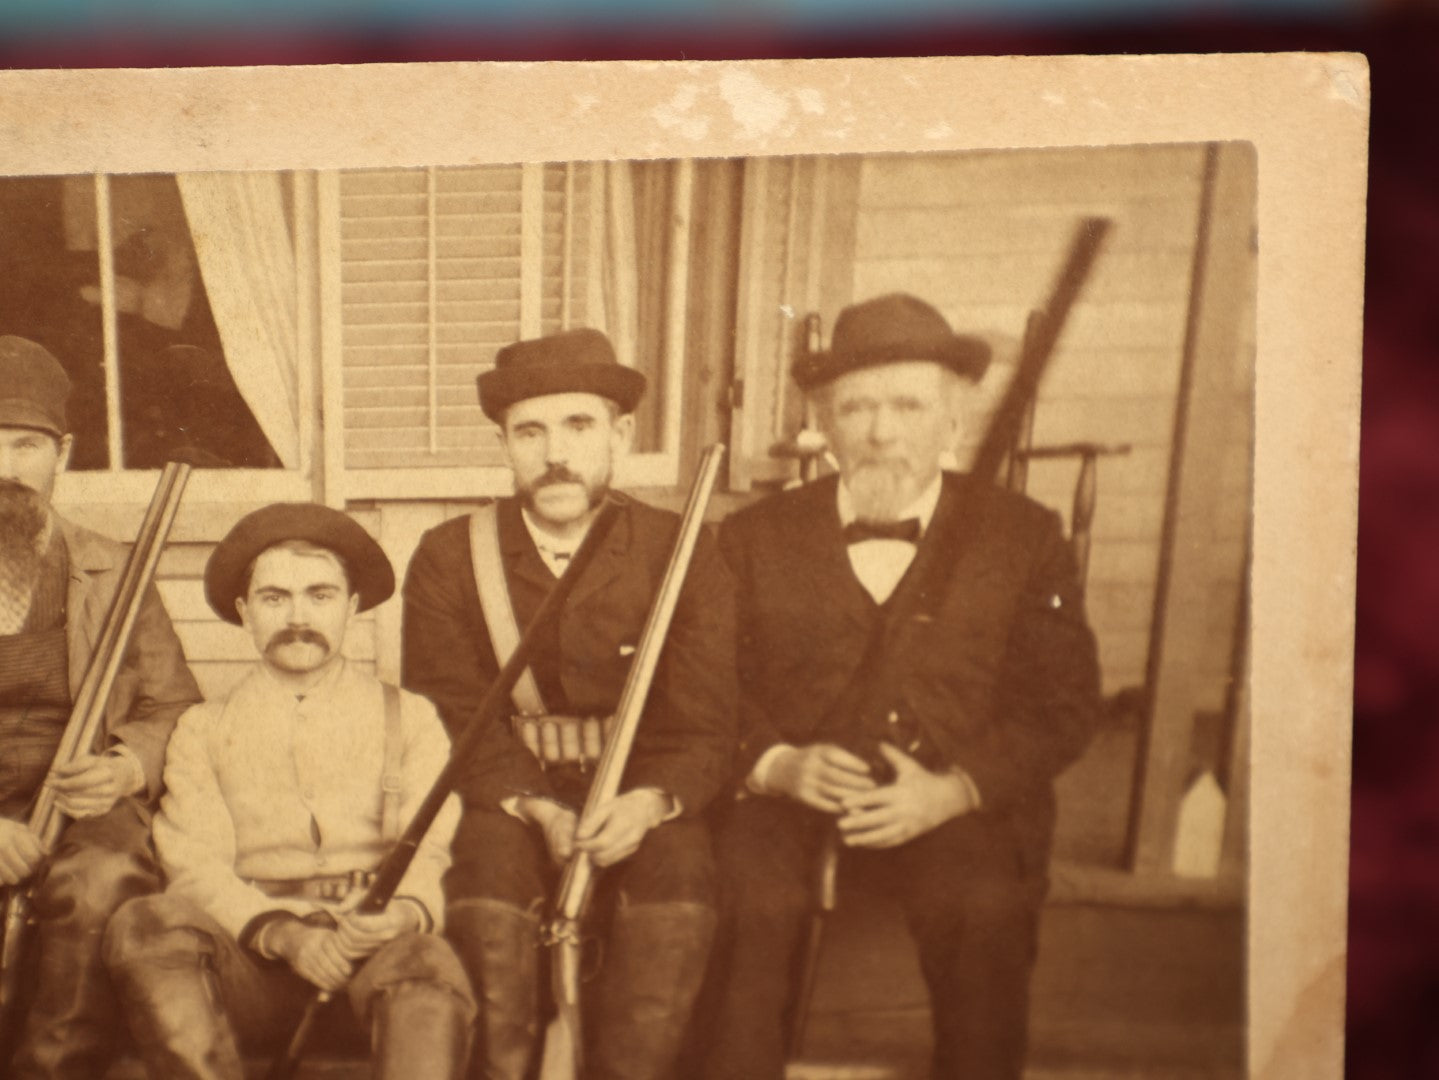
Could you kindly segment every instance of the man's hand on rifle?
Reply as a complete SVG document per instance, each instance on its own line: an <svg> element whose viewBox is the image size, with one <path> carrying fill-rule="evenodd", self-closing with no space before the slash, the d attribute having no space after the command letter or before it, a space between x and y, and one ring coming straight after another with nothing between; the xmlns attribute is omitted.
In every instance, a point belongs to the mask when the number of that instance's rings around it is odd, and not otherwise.
<svg viewBox="0 0 1439 1080"><path fill-rule="evenodd" d="M352 977L354 966L341 943L339 930L312 926L298 920L286 919L273 923L268 932L267 943L269 951L287 963L297 974L323 991L334 993L343 988Z"/></svg>
<svg viewBox="0 0 1439 1080"><path fill-rule="evenodd" d="M339 916L337 932L341 948L349 959L356 962L366 959L392 940L406 933L421 932L424 928L424 918L416 904L398 898L388 904L382 912L375 914L362 914L353 910Z"/></svg>
<svg viewBox="0 0 1439 1080"><path fill-rule="evenodd" d="M0 885L15 885L29 878L46 855L40 839L26 823L7 818L0 818Z"/></svg>
<svg viewBox="0 0 1439 1080"><path fill-rule="evenodd" d="M769 765L764 778L764 789L771 794L784 795L822 812L839 815L844 812L844 800L854 795L872 791L876 788L868 764L852 753L834 744L820 743L801 747L787 747L777 753Z"/></svg>
<svg viewBox="0 0 1439 1080"><path fill-rule="evenodd" d="M955 817L968 813L978 807L975 789L970 781L958 771L932 772L911 757L888 744L880 744L880 751L895 768L896 778L891 784L848 796L843 800L844 812L838 823L843 841L848 847L889 848L910 841Z"/></svg>
<svg viewBox="0 0 1439 1080"><path fill-rule="evenodd" d="M558 865L567 862L573 853L577 814L567 807L550 799L529 796L519 799L517 810L522 819L540 829L552 860Z"/></svg>
<svg viewBox="0 0 1439 1080"><path fill-rule="evenodd" d="M53 767L46 782L55 793L57 808L72 818L79 819L97 816L108 812L121 798L135 793L145 786L145 777L136 760L125 754L85 754Z"/></svg>
<svg viewBox="0 0 1439 1080"><path fill-rule="evenodd" d="M627 792L599 806L575 833L574 847L588 853L597 866L603 867L615 864L630 856L637 850L648 831L662 823L670 813L673 803L671 796L652 788L642 788Z"/></svg>

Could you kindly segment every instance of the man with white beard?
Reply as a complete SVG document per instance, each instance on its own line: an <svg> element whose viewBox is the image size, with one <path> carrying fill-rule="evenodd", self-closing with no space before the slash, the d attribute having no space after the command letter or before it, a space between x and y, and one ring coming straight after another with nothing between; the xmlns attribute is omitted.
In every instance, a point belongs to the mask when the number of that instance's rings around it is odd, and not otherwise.
<svg viewBox="0 0 1439 1080"><path fill-rule="evenodd" d="M20 337L0 337L0 762L0 884L12 885L34 879L33 910L37 919L34 994L23 1035L7 1077L88 1079L103 1074L120 1020L100 955L100 940L109 916L123 901L160 888L148 831L154 802L159 793L166 745L180 713L201 698L160 598L153 589L144 597L130 644L107 706L100 745L70 763L52 767L52 759L120 579L126 552L121 545L65 520L50 505L55 482L68 463L72 442L64 414L70 381L59 363L44 347ZM53 851L47 852L26 822L29 806L42 783L55 789L58 807L72 820Z"/></svg>
<svg viewBox="0 0 1439 1080"><path fill-rule="evenodd" d="M1098 714L1098 676L1094 639L1084 619L1073 563L1057 514L985 480L942 470L942 459L960 440L967 396L988 365L990 349L982 339L955 334L933 306L897 293L846 308L835 323L831 350L802 359L792 374L814 404L840 473L749 506L724 522L720 545L737 580L741 701L739 797L726 808L715 839L725 902L708 984L695 1017L706 1033L706 1077L775 1080L783 1075L784 1029L817 859L826 835L837 829L843 859L897 896L918 946L933 1008L935 1077L1017 1080L1023 1069L1029 979L1055 814L1053 778L1082 751Z"/></svg>

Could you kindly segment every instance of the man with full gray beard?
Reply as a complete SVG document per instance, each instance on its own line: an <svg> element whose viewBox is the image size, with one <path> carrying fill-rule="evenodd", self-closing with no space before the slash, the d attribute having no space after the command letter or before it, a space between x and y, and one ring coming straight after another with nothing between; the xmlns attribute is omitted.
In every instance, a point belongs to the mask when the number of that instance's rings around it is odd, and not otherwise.
<svg viewBox="0 0 1439 1080"><path fill-rule="evenodd" d="M963 430L968 395L989 364L990 348L981 338L955 334L937 310L913 296L894 294L855 305L839 314L830 351L803 358L792 374L814 404L840 473L749 506L724 522L720 544L737 582L741 743L738 798L725 808L715 839L725 901L707 992L695 1016L708 1035L707 1080L779 1080L783 1072L785 1020L818 851L837 829L842 857L896 896L918 945L933 1009L935 1078L1018 1080L1023 1066L1029 976L1055 814L1053 778L1083 750L1099 711L1095 641L1085 621L1072 560L1057 514L981 478L941 469Z"/></svg>
<svg viewBox="0 0 1439 1080"><path fill-rule="evenodd" d="M86 1080L104 1074L113 1034L121 1029L109 981L100 959L100 942L107 918L124 900L159 889L149 834L151 808L160 788L165 747L179 714L201 698L168 617L154 589L144 597L130 645L108 702L100 745L69 763L52 767L53 756L124 568L124 547L64 519L50 506L54 484L68 463L72 442L64 415L70 382L58 361L43 347L24 338L0 336L0 762L0 885L34 881L37 961L34 996L8 1077ZM60 810L72 820L53 851L46 851L26 822L28 807L42 783L54 789Z"/></svg>

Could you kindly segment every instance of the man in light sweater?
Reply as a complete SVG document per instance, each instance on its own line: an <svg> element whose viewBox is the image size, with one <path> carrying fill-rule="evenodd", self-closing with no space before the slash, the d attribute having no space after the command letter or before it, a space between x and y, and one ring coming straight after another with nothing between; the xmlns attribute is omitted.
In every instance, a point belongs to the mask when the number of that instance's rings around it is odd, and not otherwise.
<svg viewBox="0 0 1439 1080"><path fill-rule="evenodd" d="M376 1077L447 1080L463 1075L475 1009L465 974L439 932L444 910L441 883L459 810L453 800L433 824L391 903L381 915L361 915L353 910L365 883L421 803L447 760L450 742L428 701L384 684L344 659L340 650L352 616L386 600L394 590L393 572L384 553L356 522L340 512L308 503L266 506L241 520L214 552L205 570L206 597L218 615L249 630L263 659L224 700L195 706L181 718L166 759L166 795L155 823L155 844L168 881L166 894L129 903L110 921L104 954L151 1076L242 1080L241 1041L272 1049L292 1028L315 989L344 993L370 1037Z"/></svg>

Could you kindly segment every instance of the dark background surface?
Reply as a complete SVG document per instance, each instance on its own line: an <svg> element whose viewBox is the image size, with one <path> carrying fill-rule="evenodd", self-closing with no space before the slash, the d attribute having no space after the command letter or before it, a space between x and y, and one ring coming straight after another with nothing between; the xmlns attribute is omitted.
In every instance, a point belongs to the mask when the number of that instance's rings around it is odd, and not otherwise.
<svg viewBox="0 0 1439 1080"><path fill-rule="evenodd" d="M531 23L424 19L271 24L271 28L122 19L112 3L105 26L86 21L20 26L14 10L0 13L0 63L10 67L91 67L494 59L707 59L765 57L1321 50L1363 52L1371 62L1373 98L1367 264L1356 663L1347 1076L1366 1079L1439 1077L1439 729L1433 718L1439 699L1439 6L1395 3L1339 12L1333 3L1294 3L1246 13L1239 4L1191 5L1183 18L1161 21L1134 13L1106 21L1068 4L1065 16L995 24L931 11L920 21L841 22L823 17L779 18L774 8L742 7L748 18L711 19L620 15Z"/></svg>

